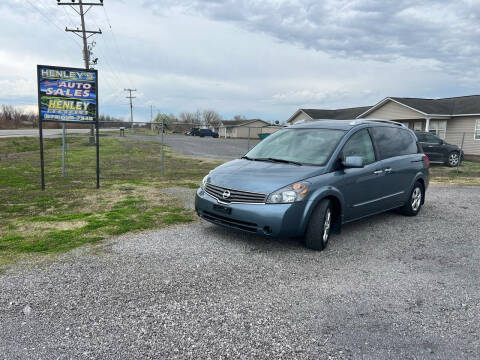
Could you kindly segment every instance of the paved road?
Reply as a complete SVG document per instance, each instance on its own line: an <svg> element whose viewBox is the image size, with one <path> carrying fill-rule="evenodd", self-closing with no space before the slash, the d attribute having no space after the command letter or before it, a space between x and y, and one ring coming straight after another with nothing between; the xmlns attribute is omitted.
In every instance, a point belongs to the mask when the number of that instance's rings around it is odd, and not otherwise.
<svg viewBox="0 0 480 360"><path fill-rule="evenodd" d="M0 138L13 137L39 137L39 129L14 129L12 130L0 130ZM42 134L46 137L59 137L62 133L62 129L44 129ZM87 133L91 130L87 129L68 129L66 133ZM118 129L100 129L100 131L118 131Z"/></svg>
<svg viewBox="0 0 480 360"><path fill-rule="evenodd" d="M247 152L249 147L251 148L260 141L251 139L250 143L247 139L215 139L208 137L204 138L180 135L173 135L166 136L166 144L172 148L175 152L183 155L216 159L228 160L241 157ZM38 137L38 129L24 129L20 130L0 130L0 138L13 137ZM153 136L131 135L127 132L126 136L118 139L142 141L150 141L161 142L161 136ZM44 129L44 137L61 137L62 129ZM90 129L68 129L68 134L77 133L87 133ZM112 129L100 129L100 131L113 131L118 132L118 129Z"/></svg>
<svg viewBox="0 0 480 360"><path fill-rule="evenodd" d="M250 149L260 141L251 139L250 142L246 139L230 139L205 137L201 138L196 136L174 135L168 135L166 138L166 144L175 152L183 155L216 159L226 159L228 160L241 157L248 151L250 145ZM161 137L153 136L127 135L125 139L130 140L153 141L161 142Z"/></svg>
<svg viewBox="0 0 480 360"><path fill-rule="evenodd" d="M272 240L222 229L204 222L122 237L104 244L75 250L53 262L35 266L16 266L0 276L0 358L12 359L88 358L95 359L144 358L201 358L376 359L479 359L480 353L480 226L478 219L480 204L480 188L431 186L427 195L427 203L418 217L411 218L389 213L345 226L342 234L333 237L326 252L313 252L306 249L297 241L288 239Z"/></svg>

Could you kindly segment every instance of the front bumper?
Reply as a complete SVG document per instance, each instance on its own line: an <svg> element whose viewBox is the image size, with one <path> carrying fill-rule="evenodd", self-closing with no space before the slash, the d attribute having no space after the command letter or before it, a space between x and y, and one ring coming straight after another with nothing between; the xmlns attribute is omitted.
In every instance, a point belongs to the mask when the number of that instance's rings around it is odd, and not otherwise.
<svg viewBox="0 0 480 360"><path fill-rule="evenodd" d="M231 204L229 205L219 204L217 200L209 195L200 188L197 191L195 199L195 208L198 216L212 223L226 227L266 236L279 237L284 237L301 236L303 233L303 218L305 203L300 202L289 204ZM219 209L219 205L229 212Z"/></svg>

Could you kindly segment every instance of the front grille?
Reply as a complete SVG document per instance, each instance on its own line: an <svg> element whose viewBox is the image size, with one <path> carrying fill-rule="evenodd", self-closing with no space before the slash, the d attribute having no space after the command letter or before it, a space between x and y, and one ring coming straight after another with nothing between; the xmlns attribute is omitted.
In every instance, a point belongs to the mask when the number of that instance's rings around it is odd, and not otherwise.
<svg viewBox="0 0 480 360"><path fill-rule="evenodd" d="M205 188L205 192L211 196L224 203L250 203L261 204L265 202L267 196L266 194L247 192L238 190L230 189L218 186L208 183ZM223 195L227 190L230 194L230 196L225 198Z"/></svg>
<svg viewBox="0 0 480 360"><path fill-rule="evenodd" d="M206 211L202 211L200 215L205 219L215 223L218 223L227 226L254 233L257 232L257 224L249 222L242 221L222 216Z"/></svg>

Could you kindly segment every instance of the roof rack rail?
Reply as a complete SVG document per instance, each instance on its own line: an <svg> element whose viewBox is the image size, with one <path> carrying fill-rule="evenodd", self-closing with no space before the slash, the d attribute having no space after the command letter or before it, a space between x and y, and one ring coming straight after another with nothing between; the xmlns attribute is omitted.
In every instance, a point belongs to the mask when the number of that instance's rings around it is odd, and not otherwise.
<svg viewBox="0 0 480 360"><path fill-rule="evenodd" d="M385 123L399 126L403 127L408 128L405 124L395 121L383 119L362 119L360 120L375 122Z"/></svg>

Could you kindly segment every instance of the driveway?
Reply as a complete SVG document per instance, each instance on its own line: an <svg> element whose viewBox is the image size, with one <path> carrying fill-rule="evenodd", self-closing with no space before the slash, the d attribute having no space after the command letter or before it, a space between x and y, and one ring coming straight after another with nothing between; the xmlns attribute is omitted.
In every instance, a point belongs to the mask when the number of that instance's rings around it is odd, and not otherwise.
<svg viewBox="0 0 480 360"><path fill-rule="evenodd" d="M427 203L418 217L408 218L391 212L345 226L341 235L334 235L325 252L315 252L305 249L298 241L289 239L267 239L228 230L203 222L117 238L101 245L81 248L59 257L56 261L33 265L17 265L0 275L0 357L10 359L71 358L113 359L126 358L198 358L379 359L479 359L480 353L480 225L478 217L480 206L480 187L455 187L431 186L427 194Z"/></svg>

